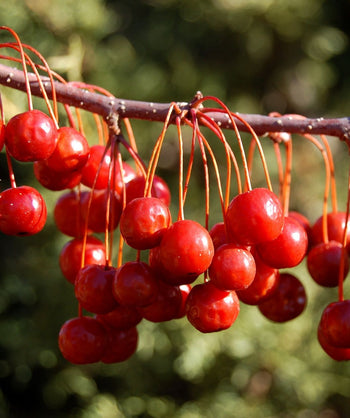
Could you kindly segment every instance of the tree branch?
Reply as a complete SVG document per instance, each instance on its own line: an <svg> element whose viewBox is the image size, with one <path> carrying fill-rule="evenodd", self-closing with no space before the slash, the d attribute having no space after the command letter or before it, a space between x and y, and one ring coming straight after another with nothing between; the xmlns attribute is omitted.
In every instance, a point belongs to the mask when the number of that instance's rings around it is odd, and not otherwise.
<svg viewBox="0 0 350 418"><path fill-rule="evenodd" d="M112 115L117 113L121 117L153 121L164 122L171 103L155 103L115 98L92 92L67 84L55 81L55 88L58 101L62 103L98 114L107 119ZM259 136L271 132L279 132L321 134L337 137L345 141L350 145L350 118L346 117L329 119L320 117L315 119L297 119L291 116L272 117L254 114L239 114L255 131ZM26 91L24 75L22 70L0 64L0 84L17 90ZM205 113L212 118L224 129L233 129L227 115L221 112L212 111ZM35 74L29 73L31 91L34 96L43 97ZM48 97L52 98L51 84L48 77L41 76ZM177 104L181 110L188 110L192 104L185 102ZM247 127L238 120L236 120L238 128L242 131L247 131Z"/></svg>

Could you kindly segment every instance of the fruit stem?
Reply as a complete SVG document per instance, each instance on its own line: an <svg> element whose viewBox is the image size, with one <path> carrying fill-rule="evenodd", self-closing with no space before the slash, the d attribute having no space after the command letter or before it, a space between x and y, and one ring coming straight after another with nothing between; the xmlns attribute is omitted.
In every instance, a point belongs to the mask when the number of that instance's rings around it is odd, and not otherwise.
<svg viewBox="0 0 350 418"><path fill-rule="evenodd" d="M6 147L6 157L8 169L10 182L12 188L16 188L17 187L16 184L15 177L13 169L13 167L10 155Z"/></svg>
<svg viewBox="0 0 350 418"><path fill-rule="evenodd" d="M225 200L225 210L228 206L230 201L231 175L231 161L233 164L236 176L237 186L237 191L239 195L242 191L242 186L239 168L236 158L222 131L215 121L210 118L204 113L198 112L197 114L199 122L213 131L214 133L220 140L223 144L225 148L226 159L227 171L226 183Z"/></svg>
<svg viewBox="0 0 350 418"><path fill-rule="evenodd" d="M27 94L28 104L28 108L29 110L33 110L33 105L32 101L30 85L27 70L25 56L22 44L19 37L16 32L11 29L11 28L4 26L0 26L0 30L6 30L12 34L12 35L16 40L18 47L20 51L21 61L25 83L26 92Z"/></svg>
<svg viewBox="0 0 350 418"><path fill-rule="evenodd" d="M180 117L176 117L176 124L178 136L179 154L179 182L178 180L179 186L178 193L179 203L178 220L183 220L184 218L184 202L183 181L183 167L184 163L183 146L183 141L181 129L181 121Z"/></svg>
<svg viewBox="0 0 350 418"><path fill-rule="evenodd" d="M337 195L336 188L335 171L333 157L327 137L324 135L320 135L320 136L325 147L325 148L328 158L330 168L331 184L331 193L332 209L335 214L338 210L337 205Z"/></svg>
<svg viewBox="0 0 350 418"><path fill-rule="evenodd" d="M325 149L315 137L309 134L303 134L302 136L307 139L315 145L320 151L323 157L324 161L326 178L325 179L325 184L323 202L322 226L323 242L327 243L329 242L328 231L328 226L327 205L328 201L330 184L331 174L330 166L328 157L327 153Z"/></svg>
<svg viewBox="0 0 350 418"><path fill-rule="evenodd" d="M169 122L174 110L178 109L177 105L173 102L169 107L167 115L161 133L158 138L154 147L152 153L149 163L146 179L144 196L151 196L151 192L152 188L153 180L158 163L161 150L162 146L165 136L167 130L169 126Z"/></svg>

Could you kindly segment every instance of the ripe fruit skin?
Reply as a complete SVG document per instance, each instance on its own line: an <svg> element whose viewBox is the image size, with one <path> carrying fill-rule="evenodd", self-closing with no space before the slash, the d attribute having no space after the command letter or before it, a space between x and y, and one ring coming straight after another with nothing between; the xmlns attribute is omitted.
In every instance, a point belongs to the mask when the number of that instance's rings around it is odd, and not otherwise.
<svg viewBox="0 0 350 418"><path fill-rule="evenodd" d="M154 175L151 191L151 196L160 199L165 205L169 206L171 199L171 194L167 184L160 176ZM146 181L143 176L137 176L130 180L126 185L126 203L128 203L135 198L144 197L145 187Z"/></svg>
<svg viewBox="0 0 350 418"><path fill-rule="evenodd" d="M135 262L126 262L116 270L113 285L113 294L117 301L122 305L139 307L148 305L155 301L158 291L158 283L151 268L146 263L134 261Z"/></svg>
<svg viewBox="0 0 350 418"><path fill-rule="evenodd" d="M107 189L109 184L110 170L112 175L114 169L114 180L110 178L110 187L113 187L118 194L122 195L123 185L119 165L116 160L112 158L110 148L106 151L104 145L94 145L90 147L90 154L88 160L82 169L82 177L81 182L88 187L96 189ZM130 165L125 162L122 162L124 183L126 184L136 176L136 172ZM111 167L111 163L115 165L115 168Z"/></svg>
<svg viewBox="0 0 350 418"><path fill-rule="evenodd" d="M142 314L143 318L151 322L156 322L154 323L169 321L178 318L182 304L183 297L180 288L177 286L173 286L163 282L159 281L158 286L158 292L155 301L149 305L138 309L141 314Z"/></svg>
<svg viewBox="0 0 350 418"><path fill-rule="evenodd" d="M16 160L24 162L30 162L43 160L49 158L55 150L57 139L57 130L54 123L51 118L41 111L34 109L16 115L9 120L5 129L5 141L8 151Z"/></svg>
<svg viewBox="0 0 350 418"><path fill-rule="evenodd" d="M58 173L47 166L45 161L36 161L33 165L34 174L39 183L47 189L54 191L58 191L66 189L72 189L80 183L81 179L81 174L79 170L66 173Z"/></svg>
<svg viewBox="0 0 350 418"><path fill-rule="evenodd" d="M65 322L61 328L58 339L59 347L62 354L65 359L74 364L87 364L100 361L107 347L107 334L102 324L94 318L86 317L76 317Z"/></svg>
<svg viewBox="0 0 350 418"><path fill-rule="evenodd" d="M136 351L138 343L138 330L134 327L128 329L118 330L109 326L105 324L107 335L107 345L104 353L101 359L102 362L107 364L123 362L130 358Z"/></svg>
<svg viewBox="0 0 350 418"><path fill-rule="evenodd" d="M142 316L140 312L134 307L127 306L117 305L117 307L111 311L105 314L97 314L96 318L105 323L111 327L119 330L126 329L133 327L139 324L142 320Z"/></svg>
<svg viewBox="0 0 350 418"><path fill-rule="evenodd" d="M350 360L350 348L343 348L332 346L328 341L322 331L319 325L318 327L317 336L319 343L325 352L334 360L339 361L343 361Z"/></svg>
<svg viewBox="0 0 350 418"><path fill-rule="evenodd" d="M181 293L182 299L181 305L178 313L177 318L181 318L185 316L186 316L186 301L190 292L192 288L192 286L188 284L183 284L185 285L180 285L179 288Z"/></svg>
<svg viewBox="0 0 350 418"><path fill-rule="evenodd" d="M308 239L307 234L303 226L296 220L288 216L284 220L284 225L282 231L277 238L271 241L258 244L255 248L261 258L266 264L278 269L294 267L300 263L306 255L308 246Z"/></svg>
<svg viewBox="0 0 350 418"><path fill-rule="evenodd" d="M171 222L171 216L169 208L158 198L146 197L141 197L130 201L123 210L120 221L120 231L128 245L133 248L141 250L153 248L159 244L165 231L169 226Z"/></svg>
<svg viewBox="0 0 350 418"><path fill-rule="evenodd" d="M195 276L201 274L210 266L214 253L214 247L210 236L207 230L198 223L191 220L181 220L174 223L166 230L160 243L159 256L160 262L169 275L174 276Z"/></svg>
<svg viewBox="0 0 350 418"><path fill-rule="evenodd" d="M0 119L0 153L4 145L5 141L5 125L2 119Z"/></svg>
<svg viewBox="0 0 350 418"><path fill-rule="evenodd" d="M285 322L294 319L302 313L306 305L307 298L303 284L293 275L286 273L281 273L279 282L277 288L270 297L258 305L258 309L265 317L274 322Z"/></svg>
<svg viewBox="0 0 350 418"><path fill-rule="evenodd" d="M193 283L197 278L199 274L196 273L192 274L188 274L180 275L175 272L171 272L166 269L162 264L160 258L160 246L156 246L149 250L149 255L148 262L154 273L159 280L173 286L178 286Z"/></svg>
<svg viewBox="0 0 350 418"><path fill-rule="evenodd" d="M35 189L29 186L21 186L19 187L7 189L0 193L0 231L8 235L25 236L33 235L41 231L45 224L47 217L47 208L44 200L41 194Z"/></svg>
<svg viewBox="0 0 350 418"><path fill-rule="evenodd" d="M342 243L346 220L346 212L331 212L327 214L327 228L328 238L330 242L332 240ZM323 218L324 217L320 216L313 225L311 229L311 244L314 246L318 244L323 242L323 238L322 227ZM346 244L350 244L350 228L348 227Z"/></svg>
<svg viewBox="0 0 350 418"><path fill-rule="evenodd" d="M244 303L250 305L257 305L265 300L271 296L277 287L280 278L280 274L278 270L271 267L262 262L259 256L254 252L254 256L256 268L256 273L253 282L245 289L237 291L238 298Z"/></svg>
<svg viewBox="0 0 350 418"><path fill-rule="evenodd" d="M63 275L70 283L74 284L77 275L81 267L84 239L82 238L74 238L66 243L62 249L59 258L59 265ZM84 265L94 264L103 265L106 263L106 256L105 247L102 241L97 238L92 236L87 236L86 243L84 261Z"/></svg>
<svg viewBox="0 0 350 418"><path fill-rule="evenodd" d="M221 246L222 245L227 243L228 241L227 237L226 228L224 222L220 222L213 225L214 226L210 229L209 233L212 239L214 247L215 250Z"/></svg>
<svg viewBox="0 0 350 418"><path fill-rule="evenodd" d="M251 284L254 279L256 271L255 261L253 255L246 249L238 247L234 244L224 244L217 249L215 253L209 269L209 276L213 284L220 289L225 290L239 290L247 288Z"/></svg>
<svg viewBox="0 0 350 418"><path fill-rule="evenodd" d="M115 272L114 268L98 265L90 264L80 269L76 277L75 284L75 295L83 308L90 312L98 314L105 314L110 312L118 306L118 304L113 296L112 288Z"/></svg>
<svg viewBox="0 0 350 418"><path fill-rule="evenodd" d="M327 243L321 243L311 248L308 254L307 261L307 267L310 274L314 281L321 286L326 287L338 287L340 267L340 262L343 251L342 245L336 241L330 241ZM349 270L349 258L346 251L344 251L344 280Z"/></svg>
<svg viewBox="0 0 350 418"><path fill-rule="evenodd" d="M230 241L238 243L242 245L254 245L259 243L274 240L281 232L283 227L284 219L282 207L276 195L267 189L263 188L256 188L247 192L239 194L230 202L226 215L226 224L228 236Z"/></svg>
<svg viewBox="0 0 350 418"><path fill-rule="evenodd" d="M62 127L58 129L58 137L55 149L50 157L46 161L46 165L51 169L58 172L66 172L80 170L86 163L88 159L90 150L88 142L82 134L73 128L69 127Z"/></svg>
<svg viewBox="0 0 350 418"><path fill-rule="evenodd" d="M234 291L224 291L217 288L210 282L206 282L204 283L193 286L186 300L186 312L189 322L198 330L203 333L215 332L227 329L234 323L238 315L240 308L238 297Z"/></svg>
<svg viewBox="0 0 350 418"><path fill-rule="evenodd" d="M322 314L320 322L319 327L326 341L332 346L340 348L346 348L350 349L350 300L344 300L342 301L334 302L329 304L325 309Z"/></svg>
<svg viewBox="0 0 350 418"><path fill-rule="evenodd" d="M120 218L122 210L122 203L118 193L105 189L97 189L99 190L90 191L83 195L82 200L82 210L84 222L87 220L88 229L96 233L102 233L106 231L106 227L109 230L117 228ZM109 205L109 216L108 223L106 217L107 209L107 205ZM89 203L91 198L91 204Z"/></svg>
<svg viewBox="0 0 350 418"><path fill-rule="evenodd" d="M85 229L85 223L83 217L82 208L82 204L81 202L88 193L87 191L81 191L80 195L76 192L72 190L64 193L60 196L56 202L54 209L54 217L55 223L58 229L64 234L73 237L83 237ZM88 231L89 234L91 231Z"/></svg>
<svg viewBox="0 0 350 418"><path fill-rule="evenodd" d="M89 187L94 186L95 189L103 189L107 188L108 184L109 171L109 167L111 163L111 159L110 150L105 153L105 147L102 145L94 145L90 147L90 153L89 158L82 170L82 176L81 183ZM96 175L97 176L96 183L95 180Z"/></svg>

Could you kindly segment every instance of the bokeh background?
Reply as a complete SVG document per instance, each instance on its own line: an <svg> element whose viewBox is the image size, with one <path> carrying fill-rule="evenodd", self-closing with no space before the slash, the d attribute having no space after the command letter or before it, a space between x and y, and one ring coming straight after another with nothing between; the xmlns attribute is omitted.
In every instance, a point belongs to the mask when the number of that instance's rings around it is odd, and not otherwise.
<svg viewBox="0 0 350 418"><path fill-rule="evenodd" d="M286 324L273 324L263 317L255 307L243 306L237 322L227 331L210 335L199 334L185 319L163 324L141 323L138 352L124 364L73 366L63 359L57 348L57 334L62 323L78 313L72 287L60 274L57 255L68 238L56 232L51 211L59 193L40 190L44 193L51 213L45 229L35 237L19 238L0 235L0 417L31 418L208 417L267 418L345 418L350 416L350 364L333 362L319 347L316 337L317 324L323 308L337 297L337 289L321 289L312 283L303 264L295 272L306 287L308 298L307 310L298 318ZM295 0L291 2L280 0L83 0L13 0L0 3L0 24L12 27L25 43L32 45L46 57L51 67L69 80L81 80L104 87L120 98L153 101L190 101L197 91L219 97L235 112L267 114L272 111L303 114L310 117L341 117L350 115L349 44L350 3L345 0ZM324 183L324 170L321 155L302 138L295 138L291 204L314 221L320 216ZM345 210L348 154L345 144L332 137L331 144L336 164L339 210ZM137 121L133 124L141 155L147 159L161 128L161 124ZM170 132L166 150L160 162L159 173L176 189L177 159L172 158L176 139ZM6 118L26 109L25 95L0 86ZM194 179L185 216L203 221L203 204L199 201L203 188L198 165L199 180ZM17 184L30 184L40 188L28 164L14 164ZM5 156L2 151L0 163L1 191L9 185ZM271 146L266 140L264 147L273 175L277 173ZM253 185L264 184L258 169L253 175ZM214 203L211 223L221 216ZM0 43L11 39L6 33L0 33ZM345 296L349 297L350 289L345 281ZM175 198L172 209L177 210Z"/></svg>

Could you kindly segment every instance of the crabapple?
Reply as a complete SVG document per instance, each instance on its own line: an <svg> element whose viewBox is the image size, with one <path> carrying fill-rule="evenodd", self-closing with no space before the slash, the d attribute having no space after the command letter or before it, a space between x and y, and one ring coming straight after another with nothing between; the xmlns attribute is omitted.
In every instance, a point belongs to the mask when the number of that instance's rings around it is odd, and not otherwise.
<svg viewBox="0 0 350 418"><path fill-rule="evenodd" d="M0 231L8 235L26 236L35 234L41 231L45 224L47 217L47 208L43 197L35 188L28 186L22 186L18 187L10 188L0 192Z"/></svg>
<svg viewBox="0 0 350 418"><path fill-rule="evenodd" d="M5 129L5 142L8 150L12 157L21 162L29 162L45 160L51 156L55 149L58 135L56 126L51 118L41 111L34 109L13 116L8 122Z"/></svg>
<svg viewBox="0 0 350 418"><path fill-rule="evenodd" d="M242 245L253 245L261 242L270 241L276 238L281 233L284 222L283 210L279 200L275 194L266 188L256 188L240 194L239 194L232 199L226 213L226 224L228 236L230 241L236 242Z"/></svg>

